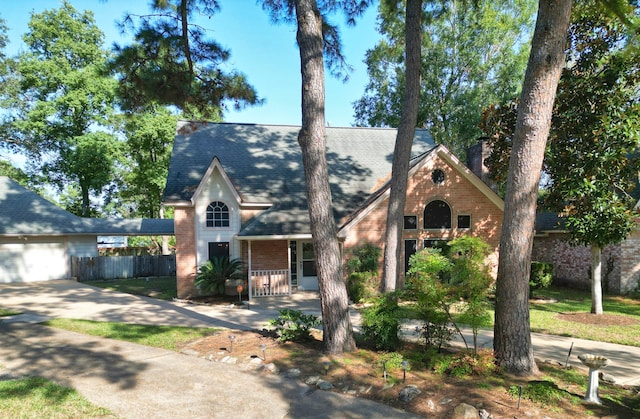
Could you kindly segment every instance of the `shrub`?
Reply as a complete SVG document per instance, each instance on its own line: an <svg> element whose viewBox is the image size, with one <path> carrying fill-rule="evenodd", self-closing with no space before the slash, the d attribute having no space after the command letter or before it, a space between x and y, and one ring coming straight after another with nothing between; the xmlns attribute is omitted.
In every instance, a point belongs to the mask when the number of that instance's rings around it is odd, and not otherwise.
<svg viewBox="0 0 640 419"><path fill-rule="evenodd" d="M199 267L194 284L197 288L206 293L220 294L224 294L225 288L225 281L228 279L238 279L242 277L242 261L239 259L231 259L228 257L215 257Z"/></svg>
<svg viewBox="0 0 640 419"><path fill-rule="evenodd" d="M530 278L529 282L530 288L530 292L533 292L534 290L546 288L550 286L552 282L553 270L553 265L550 263L533 261L531 264Z"/></svg>
<svg viewBox="0 0 640 419"><path fill-rule="evenodd" d="M375 272L352 272L349 276L347 282L347 287L348 295L351 301L358 303L369 300L375 297L379 294L379 280Z"/></svg>
<svg viewBox="0 0 640 419"><path fill-rule="evenodd" d="M497 368L493 352L489 350L483 350L475 354L464 352L452 355L444 355L437 358L434 362L433 370L437 373L454 377L477 376L487 377L496 372Z"/></svg>
<svg viewBox="0 0 640 419"><path fill-rule="evenodd" d="M353 256L347 260L347 269L349 273L358 272L377 272L381 253L381 249L370 243L365 243L363 245L353 248L351 252Z"/></svg>
<svg viewBox="0 0 640 419"><path fill-rule="evenodd" d="M367 308L362 311L362 333L365 339L373 343L378 350L388 350L392 351L399 348L401 341L398 335L400 328L399 308L397 301L397 295L393 293L387 293L376 298L372 307Z"/></svg>
<svg viewBox="0 0 640 419"><path fill-rule="evenodd" d="M279 311L280 315L276 318L269 321L269 324L274 327L279 341L283 342L292 341L296 342L311 339L311 329L321 324L321 320L316 315L305 314L299 310L284 309Z"/></svg>

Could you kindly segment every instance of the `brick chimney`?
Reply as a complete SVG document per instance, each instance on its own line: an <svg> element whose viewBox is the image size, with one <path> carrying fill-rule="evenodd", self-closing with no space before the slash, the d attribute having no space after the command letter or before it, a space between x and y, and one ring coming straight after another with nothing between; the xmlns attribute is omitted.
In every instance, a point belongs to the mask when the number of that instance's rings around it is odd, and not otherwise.
<svg viewBox="0 0 640 419"><path fill-rule="evenodd" d="M489 172L487 167L484 162L486 158L491 154L491 149L487 142L488 138L486 137L480 137L475 145L471 146L467 149L467 167L486 184L495 191L497 191L497 187L494 181L489 178Z"/></svg>

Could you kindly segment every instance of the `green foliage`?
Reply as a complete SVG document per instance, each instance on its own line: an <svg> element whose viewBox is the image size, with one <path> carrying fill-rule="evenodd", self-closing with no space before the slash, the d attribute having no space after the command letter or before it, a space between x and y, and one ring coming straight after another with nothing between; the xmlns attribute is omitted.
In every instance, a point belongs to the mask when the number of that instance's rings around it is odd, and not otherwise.
<svg viewBox="0 0 640 419"><path fill-rule="evenodd" d="M448 243L449 249L449 257L444 256L440 249L425 249L413 255L410 260L410 268L408 272L407 285L408 294L416 298L419 316L423 323L419 331L424 338L427 346L439 348L451 338L456 327L451 314L453 305L462 300L462 312L458 319L472 327L474 339L474 348L477 348L477 338L479 327L491 325L488 296L490 287L493 280L486 265L485 260L491 250L490 246L481 239L473 237L461 237Z"/></svg>
<svg viewBox="0 0 640 419"><path fill-rule="evenodd" d="M315 315L306 314L299 310L284 309L279 311L280 315L276 318L269 321L269 325L274 327L279 341L283 342L292 341L297 342L311 339L311 329L321 324L321 320Z"/></svg>
<svg viewBox="0 0 640 419"><path fill-rule="evenodd" d="M554 382L548 381L531 381L522 387L522 398L527 399L539 404L548 405L554 405L556 401L568 398L578 398L565 390L560 389ZM518 398L520 393L520 386L509 386L508 392L511 397Z"/></svg>
<svg viewBox="0 0 640 419"><path fill-rule="evenodd" d="M375 272L354 272L349 275L347 282L347 289L350 300L356 303L359 303L370 300L379 294L379 278Z"/></svg>
<svg viewBox="0 0 640 419"><path fill-rule="evenodd" d="M638 201L629 195L637 183L638 156L636 152L640 130L640 106L637 100L637 93L640 80L640 51L635 47L633 38L618 18L604 12L596 1L576 2L567 38L567 63L559 82L550 135L544 161L544 171L549 178L544 196L543 207L565 216L565 225L574 243L602 248L623 241L634 227L632 206ZM515 128L517 102L491 107L484 114L483 129L489 137L489 143L493 150L487 162L492 176L500 182L505 181L511 152L511 142ZM629 15L637 14L639 8L622 1Z"/></svg>
<svg viewBox="0 0 640 419"><path fill-rule="evenodd" d="M349 272L377 272L381 255L381 249L378 247L370 243L366 243L357 247L356 247L351 251L352 255L347 262L347 267Z"/></svg>
<svg viewBox="0 0 640 419"><path fill-rule="evenodd" d="M540 289L547 288L551 285L553 277L553 266L551 263L531 261L531 269L529 285L530 289L530 293L536 290Z"/></svg>
<svg viewBox="0 0 640 419"><path fill-rule="evenodd" d="M225 71L225 65L231 53L215 41L206 38L205 29L190 22L194 15L203 14L210 17L219 9L216 1L204 0L192 1L168 0L152 3L152 12L147 16L127 15L122 23L123 30L128 29L135 32L135 42L127 46L115 46L115 56L110 65L120 78L119 89L123 108L129 110L143 109L150 103L177 106L188 117L195 119L221 120L225 102L231 102L236 108L260 102L253 87L249 85L244 75L235 71Z"/></svg>
<svg viewBox="0 0 640 419"><path fill-rule="evenodd" d="M484 350L476 353L463 352L451 355L442 355L436 358L433 363L433 368L436 373L455 377L478 376L487 377L492 375L498 371L493 352L488 350Z"/></svg>
<svg viewBox="0 0 640 419"><path fill-rule="evenodd" d="M389 352L384 354L379 358L378 363L381 368L385 368L388 370L400 369L404 360L403 354L396 352Z"/></svg>
<svg viewBox="0 0 640 419"><path fill-rule="evenodd" d="M401 341L398 335L400 328L400 321L397 295L393 293L386 293L376 298L372 307L365 308L362 312L362 333L366 340L374 344L377 349L382 350L395 350L400 347Z"/></svg>
<svg viewBox="0 0 640 419"><path fill-rule="evenodd" d="M448 285L442 281L443 276L451 271L453 264L449 259L442 255L440 249L426 248L410 257L410 267L407 278L407 291L410 296L416 299L419 319L423 321L423 325L418 330L425 340L426 347L440 348L452 338L453 330L448 326L451 319L450 311L453 301Z"/></svg>
<svg viewBox="0 0 640 419"><path fill-rule="evenodd" d="M231 259L228 257L215 257L199 267L194 283L197 288L203 292L217 294L224 294L225 290L225 281L228 279L236 279L241 278L242 272L242 261L239 259Z"/></svg>
<svg viewBox="0 0 640 419"><path fill-rule="evenodd" d="M96 25L93 15L89 12L78 12L65 0L60 8L32 14L29 24L29 30L24 36L26 47L10 66L11 71L6 80L12 87L8 93L3 107L8 108L3 130L14 146L29 156L30 169L36 172L40 170L60 189L70 184L77 185L81 190L81 215L89 215L90 195L100 196L112 179L113 168L118 157L118 140L109 133L112 129L111 115L114 109L116 80L104 75L107 51L102 48L104 35Z"/></svg>
<svg viewBox="0 0 640 419"><path fill-rule="evenodd" d="M379 288L378 267L381 254L381 249L370 243L366 243L351 250L351 257L346 261L346 266L348 274L347 283L347 289L349 297L353 302L359 303L370 299L379 294Z"/></svg>
<svg viewBox="0 0 640 419"><path fill-rule="evenodd" d="M131 114L126 116L125 131L127 139L125 150L127 168L123 175L126 186L121 193L123 201L129 209L127 216L140 216L146 218L158 218L162 212L162 205L164 190L167 179L169 162L177 121L177 116L173 115L165 108L155 105L147 105L142 113Z"/></svg>
<svg viewBox="0 0 640 419"><path fill-rule="evenodd" d="M427 126L438 144L444 144L456 153L463 153L469 141L475 141L480 135L478 126L481 116L479 111L490 104L514 97L520 89L529 51L529 38L532 32L536 1L522 0L509 3L484 0L475 3L473 7L455 2L435 3L423 2L422 76L417 126ZM355 105L356 123L360 125L398 127L400 119L405 81L405 17L403 8L397 8L395 2L382 2L380 9L380 31L383 38L374 48L367 51L366 62L370 81L363 96Z"/></svg>

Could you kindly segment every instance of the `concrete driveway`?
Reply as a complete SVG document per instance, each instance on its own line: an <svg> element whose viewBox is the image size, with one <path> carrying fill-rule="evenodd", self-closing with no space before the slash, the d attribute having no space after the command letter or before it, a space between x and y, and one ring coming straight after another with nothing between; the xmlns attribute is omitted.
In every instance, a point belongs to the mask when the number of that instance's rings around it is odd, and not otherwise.
<svg viewBox="0 0 640 419"><path fill-rule="evenodd" d="M22 315L0 321L0 378L29 375L41 376L74 388L94 404L108 408L120 417L133 418L412 418L416 416L364 399L314 389L298 380L275 374L245 371L233 365L211 362L194 356L113 340L93 337L35 324L45 318L60 317L123 322L188 326L209 326L245 329L262 328L265 322L277 313L277 302L263 300L261 308L255 305L250 309L217 308L162 301L114 292L70 281L48 281L28 284L0 284L0 307L21 311Z"/></svg>

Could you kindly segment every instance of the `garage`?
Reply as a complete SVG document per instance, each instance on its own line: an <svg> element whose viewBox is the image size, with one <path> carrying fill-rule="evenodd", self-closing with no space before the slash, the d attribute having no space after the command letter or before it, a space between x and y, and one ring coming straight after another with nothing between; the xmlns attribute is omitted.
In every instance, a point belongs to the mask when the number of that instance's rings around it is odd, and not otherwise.
<svg viewBox="0 0 640 419"><path fill-rule="evenodd" d="M0 283L31 282L70 278L72 256L81 257L90 257L97 256L97 237L105 235L173 235L173 220L113 219L101 219L81 218L60 208L5 176L0 176Z"/></svg>

